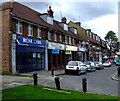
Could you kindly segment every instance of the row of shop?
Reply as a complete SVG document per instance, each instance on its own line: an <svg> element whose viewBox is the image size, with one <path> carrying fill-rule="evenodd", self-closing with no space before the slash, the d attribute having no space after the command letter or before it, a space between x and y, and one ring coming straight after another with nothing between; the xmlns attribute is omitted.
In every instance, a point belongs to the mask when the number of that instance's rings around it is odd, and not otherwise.
<svg viewBox="0 0 120 101"><path fill-rule="evenodd" d="M58 43L50 42L46 41L48 40L43 40L27 37L22 36L13 34L12 45L12 72L14 72L16 71L20 73L27 72L43 70L60 69L65 68L65 66L67 62L72 60L74 61L78 60L79 61L84 61L91 60L88 58L91 58L87 48L67 45ZM101 53L98 53L96 57L98 59L96 60L101 60Z"/></svg>

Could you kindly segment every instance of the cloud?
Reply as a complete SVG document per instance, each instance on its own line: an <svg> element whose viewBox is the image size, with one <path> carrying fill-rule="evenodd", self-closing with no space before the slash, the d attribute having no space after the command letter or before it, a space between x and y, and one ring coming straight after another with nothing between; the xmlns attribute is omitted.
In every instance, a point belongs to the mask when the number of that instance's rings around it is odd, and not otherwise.
<svg viewBox="0 0 120 101"><path fill-rule="evenodd" d="M103 16L99 18L89 21L85 22L84 25L85 26L87 27L85 28L91 29L93 33L95 33L99 35L103 40L104 38L108 32L109 31L111 30L115 32L118 37L118 15L116 14L112 14L114 15L109 15Z"/></svg>

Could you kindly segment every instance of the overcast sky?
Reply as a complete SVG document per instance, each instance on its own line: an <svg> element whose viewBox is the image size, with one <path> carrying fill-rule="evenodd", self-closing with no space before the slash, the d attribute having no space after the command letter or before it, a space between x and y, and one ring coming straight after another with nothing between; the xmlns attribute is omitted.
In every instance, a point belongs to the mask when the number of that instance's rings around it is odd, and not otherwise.
<svg viewBox="0 0 120 101"><path fill-rule="evenodd" d="M107 33L107 32L111 30L115 32L118 37L118 2L119 0L85 0L51 0L51 2L48 1L50 0L46 0L46 3L45 0L39 1L41 0L30 0L27 2L22 1L24 0L15 0L19 2L20 2L25 5L26 5L31 8L40 12L41 13L46 13L48 8L48 6L52 6L52 10L54 11L54 19L61 21L61 17L65 17L64 16L67 18L67 22L71 21L76 22L81 22L81 26L86 29L91 29L91 31L99 36L103 39Z"/></svg>

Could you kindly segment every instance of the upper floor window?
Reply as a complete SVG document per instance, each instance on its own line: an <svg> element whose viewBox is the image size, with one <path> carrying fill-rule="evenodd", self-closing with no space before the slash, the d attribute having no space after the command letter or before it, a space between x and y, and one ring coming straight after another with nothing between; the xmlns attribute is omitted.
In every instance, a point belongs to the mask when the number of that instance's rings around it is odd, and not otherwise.
<svg viewBox="0 0 120 101"><path fill-rule="evenodd" d="M73 37L73 46L75 44L74 39Z"/></svg>
<svg viewBox="0 0 120 101"><path fill-rule="evenodd" d="M95 35L93 33L93 39L95 39Z"/></svg>
<svg viewBox="0 0 120 101"><path fill-rule="evenodd" d="M90 36L90 38L92 38L92 34L93 33L89 32Z"/></svg>
<svg viewBox="0 0 120 101"><path fill-rule="evenodd" d="M88 37L89 35L89 31L86 31L87 35Z"/></svg>
<svg viewBox="0 0 120 101"><path fill-rule="evenodd" d="M28 36L33 36L33 26L29 24L28 27Z"/></svg>
<svg viewBox="0 0 120 101"><path fill-rule="evenodd" d="M54 41L57 41L57 35L58 34L54 33Z"/></svg>
<svg viewBox="0 0 120 101"><path fill-rule="evenodd" d="M16 24L16 31L18 34L22 34L23 32L23 26L22 22L17 21Z"/></svg>
<svg viewBox="0 0 120 101"><path fill-rule="evenodd" d="M67 45L67 36L65 36L65 42Z"/></svg>
<svg viewBox="0 0 120 101"><path fill-rule="evenodd" d="M62 42L62 35L60 33L60 42Z"/></svg>
<svg viewBox="0 0 120 101"><path fill-rule="evenodd" d="M97 37L96 35L96 39L97 41Z"/></svg>
<svg viewBox="0 0 120 101"><path fill-rule="evenodd" d="M51 34L49 30L48 33L48 40L51 40Z"/></svg>
<svg viewBox="0 0 120 101"><path fill-rule="evenodd" d="M53 24L53 18L49 16L47 16L47 23L54 25Z"/></svg>
<svg viewBox="0 0 120 101"><path fill-rule="evenodd" d="M38 37L41 38L41 29L39 27L37 31L38 31Z"/></svg>
<svg viewBox="0 0 120 101"><path fill-rule="evenodd" d="M69 44L71 44L71 37L69 37Z"/></svg>

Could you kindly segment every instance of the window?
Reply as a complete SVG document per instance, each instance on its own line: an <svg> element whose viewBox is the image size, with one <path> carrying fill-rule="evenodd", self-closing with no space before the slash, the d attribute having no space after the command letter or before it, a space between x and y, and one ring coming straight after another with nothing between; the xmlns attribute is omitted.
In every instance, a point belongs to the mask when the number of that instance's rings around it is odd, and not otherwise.
<svg viewBox="0 0 120 101"><path fill-rule="evenodd" d="M22 34L23 30L23 27L22 22L17 21L16 24L16 31L18 34Z"/></svg>
<svg viewBox="0 0 120 101"><path fill-rule="evenodd" d="M48 30L48 40L51 40L51 34Z"/></svg>
<svg viewBox="0 0 120 101"><path fill-rule="evenodd" d="M65 42L67 45L67 36L65 36Z"/></svg>
<svg viewBox="0 0 120 101"><path fill-rule="evenodd" d="M41 30L42 29L38 28L38 37L41 38Z"/></svg>
<svg viewBox="0 0 120 101"><path fill-rule="evenodd" d="M97 37L96 35L96 39L97 41Z"/></svg>
<svg viewBox="0 0 120 101"><path fill-rule="evenodd" d="M71 37L69 37L69 44L71 44Z"/></svg>
<svg viewBox="0 0 120 101"><path fill-rule="evenodd" d="M77 29L74 28L74 33L77 34Z"/></svg>
<svg viewBox="0 0 120 101"><path fill-rule="evenodd" d="M57 41L57 35L58 34L54 33L54 41Z"/></svg>
<svg viewBox="0 0 120 101"><path fill-rule="evenodd" d="M62 35L60 33L60 42L62 42Z"/></svg>
<svg viewBox="0 0 120 101"><path fill-rule="evenodd" d="M73 46L75 44L74 39L73 37Z"/></svg>
<svg viewBox="0 0 120 101"><path fill-rule="evenodd" d="M87 36L89 36L89 31L85 32L87 33Z"/></svg>
<svg viewBox="0 0 120 101"><path fill-rule="evenodd" d="M89 32L90 36L90 38L92 38L91 33L92 32Z"/></svg>
<svg viewBox="0 0 120 101"><path fill-rule="evenodd" d="M95 35L93 33L93 39L95 39Z"/></svg>
<svg viewBox="0 0 120 101"><path fill-rule="evenodd" d="M47 23L51 24L52 26L53 24L53 18L48 16L47 17Z"/></svg>
<svg viewBox="0 0 120 101"><path fill-rule="evenodd" d="M33 26L29 24L28 27L28 36L33 36Z"/></svg>
<svg viewBox="0 0 120 101"><path fill-rule="evenodd" d="M64 30L68 31L68 25L66 24L64 24Z"/></svg>

